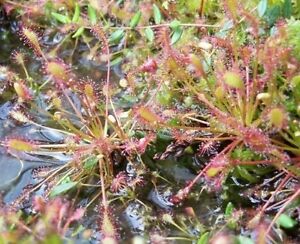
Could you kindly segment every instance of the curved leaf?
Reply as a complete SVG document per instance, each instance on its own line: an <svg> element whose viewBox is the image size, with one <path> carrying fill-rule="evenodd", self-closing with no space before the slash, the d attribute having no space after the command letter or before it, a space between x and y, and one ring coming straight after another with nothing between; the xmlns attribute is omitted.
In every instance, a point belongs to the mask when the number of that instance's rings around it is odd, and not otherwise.
<svg viewBox="0 0 300 244"><path fill-rule="evenodd" d="M129 26L132 28L135 28L139 22L142 15L141 11L138 11L133 17L130 22Z"/></svg>
<svg viewBox="0 0 300 244"><path fill-rule="evenodd" d="M162 19L162 16L160 11L157 5L155 4L153 4L153 8L154 20L156 24L160 24Z"/></svg>
<svg viewBox="0 0 300 244"><path fill-rule="evenodd" d="M77 185L78 182L67 182L69 183L65 183L55 186L52 190L50 194L50 197L54 197L61 194L66 192L68 191Z"/></svg>

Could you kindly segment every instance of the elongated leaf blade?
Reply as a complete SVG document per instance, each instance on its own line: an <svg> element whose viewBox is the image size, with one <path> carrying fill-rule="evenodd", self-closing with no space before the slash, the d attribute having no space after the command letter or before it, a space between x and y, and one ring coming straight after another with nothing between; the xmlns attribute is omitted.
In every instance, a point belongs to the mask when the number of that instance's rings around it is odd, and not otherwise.
<svg viewBox="0 0 300 244"><path fill-rule="evenodd" d="M73 23L77 23L79 19L80 15L80 7L78 3L76 3L74 12L72 20Z"/></svg>
<svg viewBox="0 0 300 244"><path fill-rule="evenodd" d="M141 11L138 11L133 17L131 20L129 25L131 28L135 28L138 24L140 20L142 15Z"/></svg>
<svg viewBox="0 0 300 244"><path fill-rule="evenodd" d="M153 42L154 38L154 34L153 30L149 27L148 26L145 30L145 35L149 42Z"/></svg>
<svg viewBox="0 0 300 244"><path fill-rule="evenodd" d="M162 16L160 11L157 5L155 4L153 4L153 8L154 20L156 24L160 24L162 19Z"/></svg>
<svg viewBox="0 0 300 244"><path fill-rule="evenodd" d="M110 43L116 43L118 42L123 38L124 34L125 34L123 29L119 29L117 30L110 35L109 40Z"/></svg>
<svg viewBox="0 0 300 244"><path fill-rule="evenodd" d="M89 4L88 7L88 16L90 21L92 25L95 25L97 22L97 14L95 9Z"/></svg>
<svg viewBox="0 0 300 244"><path fill-rule="evenodd" d="M64 15L54 12L52 12L51 15L58 21L62 23L66 24L71 22L70 18L68 16Z"/></svg>
<svg viewBox="0 0 300 244"><path fill-rule="evenodd" d="M54 197L59 195L68 191L77 185L77 182L67 182L69 183L65 183L55 186L52 190L50 194L51 197Z"/></svg>

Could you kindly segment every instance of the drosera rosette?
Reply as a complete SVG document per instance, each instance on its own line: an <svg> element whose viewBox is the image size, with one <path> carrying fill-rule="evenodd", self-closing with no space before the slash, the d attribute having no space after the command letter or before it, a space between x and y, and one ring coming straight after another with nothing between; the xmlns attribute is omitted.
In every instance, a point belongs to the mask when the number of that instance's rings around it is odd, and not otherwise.
<svg viewBox="0 0 300 244"><path fill-rule="evenodd" d="M33 200L33 205L34 209L42 214L44 214L46 218L49 222L50 223L54 224L54 226L49 225L50 230L54 227L54 231L58 233L63 236L67 234L66 233L72 222L80 220L83 216L85 212L85 208L78 208L74 210L71 207L71 203L67 201L60 198L56 198L47 202L40 197L35 197Z"/></svg>
<svg viewBox="0 0 300 244"><path fill-rule="evenodd" d="M134 138L136 137L129 138L124 141L121 146L122 150L122 154L127 155L133 155L137 154L141 155L141 154L145 153L146 150L150 143L154 141L156 137L154 133L150 132L143 137L141 138Z"/></svg>
<svg viewBox="0 0 300 244"><path fill-rule="evenodd" d="M201 142L197 150L197 154L199 154L201 156L212 156L217 154L218 153L218 149L220 146L220 142L216 140L207 140L209 141L205 141Z"/></svg>
<svg viewBox="0 0 300 244"><path fill-rule="evenodd" d="M33 206L31 219L23 212L15 209L9 206L1 206L0 210L2 223L2 228L0 232L0 239L4 238L8 241L13 242L18 242L22 240L30 241L31 243L42 242L47 242L51 240L61 241L71 239L69 232L71 225L77 226L80 222L85 213L85 208L73 208L71 202L60 198L57 198L52 200L46 201L40 197L34 197L32 202Z"/></svg>
<svg viewBox="0 0 300 244"><path fill-rule="evenodd" d="M110 188L112 192L116 193L117 192L121 192L127 188L128 186L128 177L125 171L121 171L115 176L111 183L111 184Z"/></svg>

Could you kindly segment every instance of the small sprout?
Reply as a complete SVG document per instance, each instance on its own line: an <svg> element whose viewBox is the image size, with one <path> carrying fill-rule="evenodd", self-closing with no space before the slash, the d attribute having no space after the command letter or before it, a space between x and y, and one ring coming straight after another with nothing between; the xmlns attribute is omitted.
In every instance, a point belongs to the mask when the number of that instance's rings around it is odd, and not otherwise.
<svg viewBox="0 0 300 244"><path fill-rule="evenodd" d="M225 211L225 215L226 217L230 217L233 213L234 209L234 204L233 206L232 202L229 202L226 207Z"/></svg>
<svg viewBox="0 0 300 244"><path fill-rule="evenodd" d="M231 72L229 71L225 73L223 79L224 77L224 81L229 87L237 89L241 89L244 88L244 84L239 74L235 72Z"/></svg>

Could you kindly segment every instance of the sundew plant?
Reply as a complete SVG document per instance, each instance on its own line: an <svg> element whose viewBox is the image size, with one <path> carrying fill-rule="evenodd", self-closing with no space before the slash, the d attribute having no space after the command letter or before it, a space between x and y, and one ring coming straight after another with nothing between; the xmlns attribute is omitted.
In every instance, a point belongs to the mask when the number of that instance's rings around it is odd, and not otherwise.
<svg viewBox="0 0 300 244"><path fill-rule="evenodd" d="M237 0L145 1L44 0L14 1L2 0L1 5L1 40L3 44L0 69L1 95L1 144L0 166L5 170L0 179L2 202L0 209L0 243L198 243L299 243L300 111L300 2L289 0L263 0L241 1Z"/></svg>

